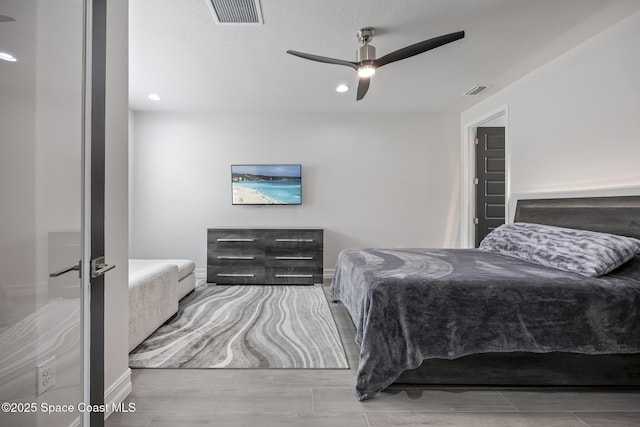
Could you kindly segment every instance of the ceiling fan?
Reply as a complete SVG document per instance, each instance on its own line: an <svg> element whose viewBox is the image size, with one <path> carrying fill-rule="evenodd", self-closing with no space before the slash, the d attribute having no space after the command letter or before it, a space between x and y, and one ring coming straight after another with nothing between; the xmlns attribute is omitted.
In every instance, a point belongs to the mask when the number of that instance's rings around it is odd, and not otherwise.
<svg viewBox="0 0 640 427"><path fill-rule="evenodd" d="M375 33L375 28L367 27L357 31L356 36L362 45L357 51L357 61L355 62L331 58L290 50L286 53L309 60L331 64L342 65L350 67L356 70L358 76L357 101L361 100L367 92L370 84L370 77L375 73L376 69L390 63L408 58L463 38L465 34L464 31L460 31L436 37L404 47L381 57L376 59L376 52L375 47L369 44Z"/></svg>

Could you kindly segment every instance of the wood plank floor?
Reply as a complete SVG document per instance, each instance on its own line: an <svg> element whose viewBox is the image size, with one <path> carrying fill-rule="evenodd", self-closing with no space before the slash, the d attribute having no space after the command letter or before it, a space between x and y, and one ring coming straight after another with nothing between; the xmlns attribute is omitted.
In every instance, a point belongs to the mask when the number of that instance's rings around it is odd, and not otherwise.
<svg viewBox="0 0 640 427"><path fill-rule="evenodd" d="M342 304L330 303L352 369L345 370L151 369L133 369L133 391L124 402L136 404L136 412L112 414L105 422L106 427L137 427L210 426L233 427L245 426L366 427L421 426L515 426L530 427L640 426L640 391L617 391L595 390L583 391L536 389L401 387L394 386L365 402L358 402L352 393L358 350L354 342L355 328Z"/></svg>

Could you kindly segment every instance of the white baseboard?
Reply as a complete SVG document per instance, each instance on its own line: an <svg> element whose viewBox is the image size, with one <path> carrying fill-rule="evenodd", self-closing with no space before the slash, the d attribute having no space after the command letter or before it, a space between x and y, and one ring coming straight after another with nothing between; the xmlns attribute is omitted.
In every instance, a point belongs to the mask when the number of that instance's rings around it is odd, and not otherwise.
<svg viewBox="0 0 640 427"><path fill-rule="evenodd" d="M131 369L128 368L105 392L104 398L107 409L105 413L105 420L112 412L112 408L116 407L125 400L126 397L132 392Z"/></svg>
<svg viewBox="0 0 640 427"><path fill-rule="evenodd" d="M323 279L327 280L331 280L332 279L335 272L335 269L333 268L331 269L324 269L323 272Z"/></svg>
<svg viewBox="0 0 640 427"><path fill-rule="evenodd" d="M195 268L194 271L196 280L205 279L207 278L207 275L206 268Z"/></svg>

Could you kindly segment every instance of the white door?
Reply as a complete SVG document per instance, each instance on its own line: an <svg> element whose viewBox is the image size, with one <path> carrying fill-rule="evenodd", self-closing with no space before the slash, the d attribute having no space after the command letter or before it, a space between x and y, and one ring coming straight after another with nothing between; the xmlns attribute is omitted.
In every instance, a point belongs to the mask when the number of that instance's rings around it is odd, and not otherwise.
<svg viewBox="0 0 640 427"><path fill-rule="evenodd" d="M77 265L89 265L88 232L82 227L88 218L84 206L83 183L92 167L84 165L85 145L89 146L85 131L90 125L85 88L91 88L91 82L87 83L85 38L87 3L81 0L0 0L0 252L0 400L3 404L0 419L1 426L63 426L89 424L83 419L82 402L88 401L88 321L88 273L81 280ZM101 374L102 366L94 366Z"/></svg>

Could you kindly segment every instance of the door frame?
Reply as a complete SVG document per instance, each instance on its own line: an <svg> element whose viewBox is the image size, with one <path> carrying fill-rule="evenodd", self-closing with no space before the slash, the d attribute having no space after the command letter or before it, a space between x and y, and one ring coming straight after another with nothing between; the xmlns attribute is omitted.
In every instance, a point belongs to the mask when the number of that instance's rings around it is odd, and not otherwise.
<svg viewBox="0 0 640 427"><path fill-rule="evenodd" d="M476 128L496 118L504 116L506 124L505 129L505 223L511 222L508 213L510 190L510 154L508 105L504 105L496 109L475 118L461 125L460 138L461 155L460 180L461 184L460 195L460 227L459 231L461 248L473 248L475 244L475 228L473 221L475 214L475 185L474 181L475 175L475 148Z"/></svg>
<svg viewBox="0 0 640 427"><path fill-rule="evenodd" d="M82 210L82 299L83 333L82 401L90 406L104 405L104 276L91 278L91 260L104 255L105 168L105 120L106 56L106 0L84 0L85 14L84 55L84 83L82 147ZM84 411L81 415L81 426L104 426L104 411Z"/></svg>

